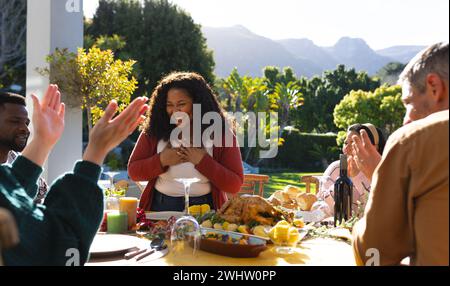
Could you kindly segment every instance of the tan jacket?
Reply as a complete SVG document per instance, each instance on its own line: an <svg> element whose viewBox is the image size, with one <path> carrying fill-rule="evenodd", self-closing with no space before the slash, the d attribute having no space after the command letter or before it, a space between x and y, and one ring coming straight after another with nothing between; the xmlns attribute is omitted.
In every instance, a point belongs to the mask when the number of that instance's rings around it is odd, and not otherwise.
<svg viewBox="0 0 450 286"><path fill-rule="evenodd" d="M358 264L365 264L368 260L373 263L374 251L378 251L380 265L395 265L400 263L403 258L410 257L412 265L449 265L449 110L435 113L421 120L416 121L401 128L391 135L386 145L381 162L375 170L372 180L372 188L363 219L355 227L353 245Z"/></svg>

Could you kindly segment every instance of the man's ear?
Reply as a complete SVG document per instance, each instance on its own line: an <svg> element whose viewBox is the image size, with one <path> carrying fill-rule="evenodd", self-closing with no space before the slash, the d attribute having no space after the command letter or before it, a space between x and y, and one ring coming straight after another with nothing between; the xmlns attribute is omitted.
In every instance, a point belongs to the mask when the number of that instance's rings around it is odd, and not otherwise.
<svg viewBox="0 0 450 286"><path fill-rule="evenodd" d="M439 104L443 101L449 100L448 99L448 88L445 83L438 74L434 73L431 73L426 76L427 92L428 96L432 99L434 103Z"/></svg>

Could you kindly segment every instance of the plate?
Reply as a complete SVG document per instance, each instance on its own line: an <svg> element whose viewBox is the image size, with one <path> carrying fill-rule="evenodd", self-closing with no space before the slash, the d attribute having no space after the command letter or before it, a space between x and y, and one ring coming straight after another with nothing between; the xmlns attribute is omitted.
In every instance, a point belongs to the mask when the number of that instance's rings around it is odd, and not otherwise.
<svg viewBox="0 0 450 286"><path fill-rule="evenodd" d="M214 232L216 233L230 235L232 238L239 239L244 236L248 237L249 244L245 245L230 243L226 243L218 240L214 240L202 238L200 244L200 249L204 251L226 256L240 258L250 258L257 257L263 251L267 249L267 241L264 239L253 235L249 235L221 230L205 228L201 228L202 236L207 233Z"/></svg>
<svg viewBox="0 0 450 286"><path fill-rule="evenodd" d="M132 236L127 235L115 234L97 234L94 238L89 251L91 257L94 258L112 256L123 254L133 249L148 247L149 243L148 241Z"/></svg>
<svg viewBox="0 0 450 286"><path fill-rule="evenodd" d="M178 219L179 218L185 214L182 212L167 211L163 211L161 212L150 212L146 213L146 218L150 220L167 220L172 216Z"/></svg>

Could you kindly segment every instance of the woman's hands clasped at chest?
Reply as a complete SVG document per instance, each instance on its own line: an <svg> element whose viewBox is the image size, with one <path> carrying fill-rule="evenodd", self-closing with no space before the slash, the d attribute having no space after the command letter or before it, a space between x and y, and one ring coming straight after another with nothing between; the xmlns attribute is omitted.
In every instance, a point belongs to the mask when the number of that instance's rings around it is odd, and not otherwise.
<svg viewBox="0 0 450 286"><path fill-rule="evenodd" d="M188 148L181 146L179 150L180 157L186 162L190 162L195 165L199 164L200 162L207 153L203 148L198 148L190 147Z"/></svg>
<svg viewBox="0 0 450 286"><path fill-rule="evenodd" d="M176 165L187 162L191 162L192 164L197 165L203 158L207 153L203 148L185 147L182 146L178 148L173 148L170 144L161 152L160 157L161 164L163 167L167 167Z"/></svg>

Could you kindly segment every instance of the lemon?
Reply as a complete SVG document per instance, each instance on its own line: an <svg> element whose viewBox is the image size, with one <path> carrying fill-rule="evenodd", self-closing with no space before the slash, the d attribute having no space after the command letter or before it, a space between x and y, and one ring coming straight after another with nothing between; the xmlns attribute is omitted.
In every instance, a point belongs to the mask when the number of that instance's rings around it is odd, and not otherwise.
<svg viewBox="0 0 450 286"><path fill-rule="evenodd" d="M222 230L223 229L222 224L218 223L215 223L213 226L214 229L217 229Z"/></svg>
<svg viewBox="0 0 450 286"><path fill-rule="evenodd" d="M268 234L269 236L273 241L276 240L275 231L275 227L272 227L269 232Z"/></svg>
<svg viewBox="0 0 450 286"><path fill-rule="evenodd" d="M287 243L290 245L296 245L299 239L299 235L300 236L298 231L297 228L293 227L292 226L289 230L289 236L287 240Z"/></svg>
<svg viewBox="0 0 450 286"><path fill-rule="evenodd" d="M207 213L211 211L209 210L211 210L209 205L208 204L204 204L200 206L200 211L202 215L206 214Z"/></svg>
<svg viewBox="0 0 450 286"><path fill-rule="evenodd" d="M238 227L238 225L236 224L230 224L228 225L226 230L231 231L236 231Z"/></svg>
<svg viewBox="0 0 450 286"><path fill-rule="evenodd" d="M279 244L283 243L283 239L278 234L277 229L278 228L274 227L269 231L269 237L272 241L273 243L278 244Z"/></svg>
<svg viewBox="0 0 450 286"><path fill-rule="evenodd" d="M290 226L288 225L277 225L275 231L275 235L277 239L278 240L284 242L288 240L289 238L289 232Z"/></svg>
<svg viewBox="0 0 450 286"><path fill-rule="evenodd" d="M260 236L266 238L268 237L268 236L265 230L265 227L261 225L254 227L253 232L254 235Z"/></svg>
<svg viewBox="0 0 450 286"><path fill-rule="evenodd" d="M204 220L206 221L202 222L201 226L207 228L212 228L213 226L211 220Z"/></svg>
<svg viewBox="0 0 450 286"><path fill-rule="evenodd" d="M290 226L290 225L287 221L283 220L279 221L276 225L276 227L281 226Z"/></svg>
<svg viewBox="0 0 450 286"><path fill-rule="evenodd" d="M248 234L247 227L246 225L241 225L237 228L238 232L239 232L243 233Z"/></svg>
<svg viewBox="0 0 450 286"><path fill-rule="evenodd" d="M198 205L192 205L194 206L190 206L189 209L188 208L190 214L194 216L202 214L201 213L201 207Z"/></svg>
<svg viewBox="0 0 450 286"><path fill-rule="evenodd" d="M229 222L227 222L225 221L222 225L222 229L224 230L228 230Z"/></svg>
<svg viewBox="0 0 450 286"><path fill-rule="evenodd" d="M304 219L294 219L293 223L294 225L295 226L299 228L303 228L305 225L304 221L302 220Z"/></svg>

